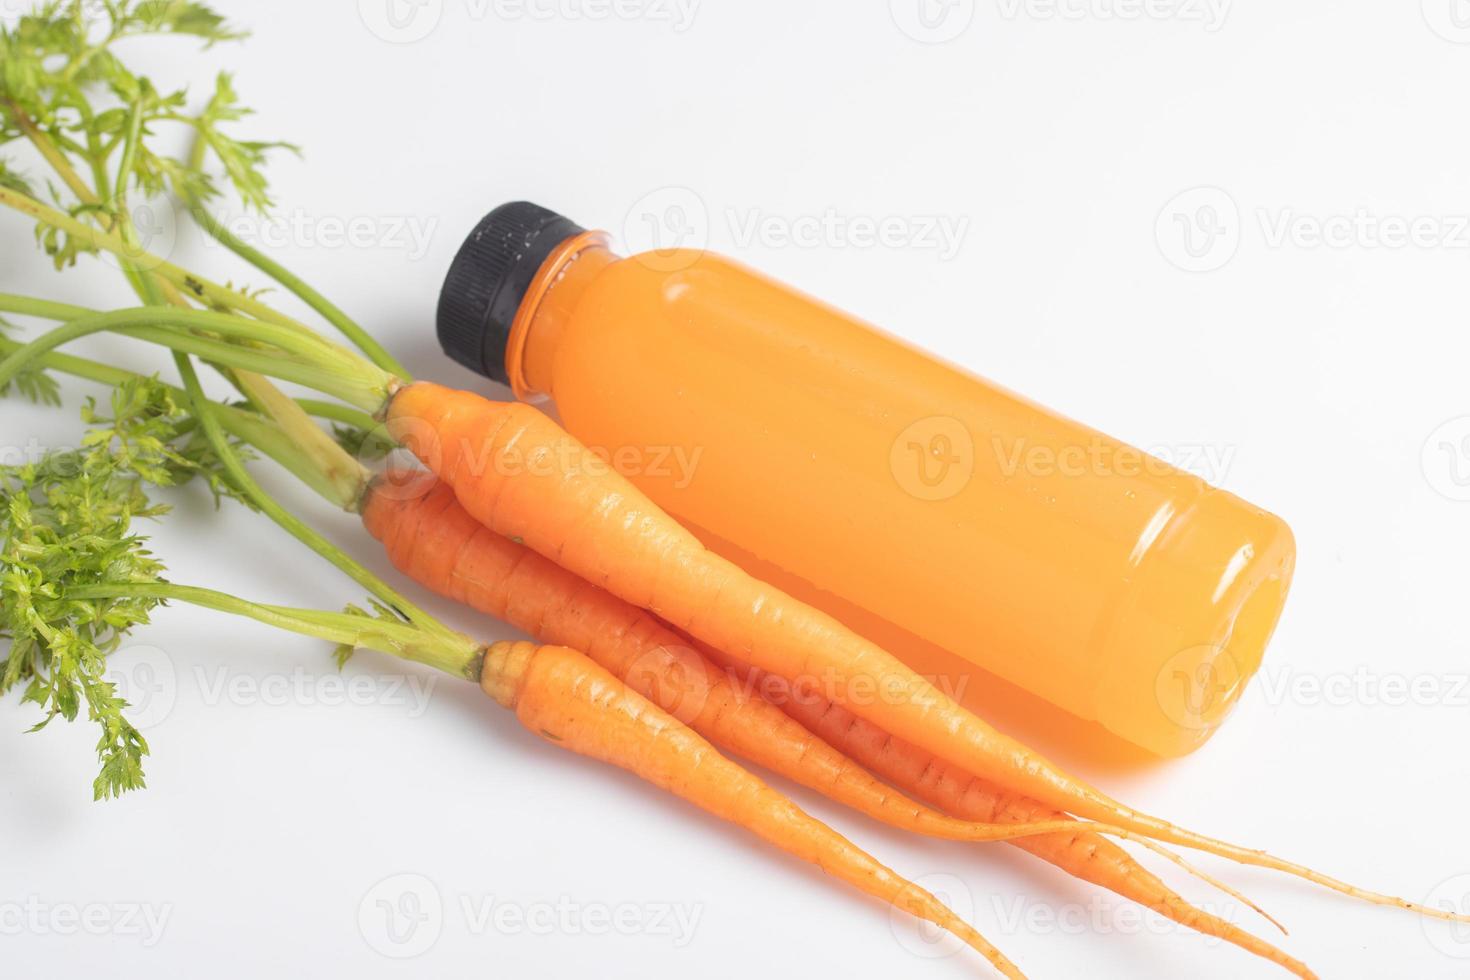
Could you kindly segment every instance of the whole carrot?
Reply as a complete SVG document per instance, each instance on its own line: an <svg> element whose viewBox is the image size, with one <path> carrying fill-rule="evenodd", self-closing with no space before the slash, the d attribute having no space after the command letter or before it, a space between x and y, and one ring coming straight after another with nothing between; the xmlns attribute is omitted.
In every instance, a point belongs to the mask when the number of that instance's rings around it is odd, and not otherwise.
<svg viewBox="0 0 1470 980"><path fill-rule="evenodd" d="M915 832L966 840L992 840L999 825L1040 826L1067 820L1067 816L968 777L898 741L831 703L788 698L768 702L762 677L747 675L735 686L723 667L649 614L586 582L525 547L490 531L463 510L448 485L428 475L397 472L367 489L359 509L366 529L381 542L394 566L422 585L548 641L576 648L715 744L890 825ZM1230 923L1198 910L1087 824L1073 824L1067 831L1010 840L1068 872L1112 890L1193 929L1225 939L1305 977L1312 975L1303 964ZM952 819L878 783L864 766L952 815Z"/></svg>
<svg viewBox="0 0 1470 980"><path fill-rule="evenodd" d="M395 389L384 414L395 437L452 486L462 506L489 529L518 540L585 579L657 615L687 633L759 669L793 681L814 677L830 680L832 700L847 704L856 714L936 757L1053 807L1165 841L1292 874L1368 901L1408 909L1436 918L1470 922L1470 917L1367 891L1271 855L1197 834L1119 803L978 718L893 656L823 613L758 580L709 549L597 456L536 409L520 403L500 403L424 381ZM879 697L850 698L854 688L882 692Z"/></svg>
<svg viewBox="0 0 1470 980"><path fill-rule="evenodd" d="M578 649L631 688L719 746L894 827L934 837L972 842L1006 840L1033 834L1078 834L1100 826L1060 815L1033 822L970 821L942 813L897 793L767 700L741 691L726 673L658 619L578 577L526 548L485 528L459 506L452 490L440 481L395 475L386 493L382 482L369 487L359 507L364 525L383 544L394 566L420 584L516 627L543 641Z"/></svg>
<svg viewBox="0 0 1470 980"><path fill-rule="evenodd" d="M691 729L626 686L606 670L571 648L501 641L487 648L483 662L481 688L504 707L512 709L523 726L560 748L616 765L750 832L869 895L951 932L983 955L1006 977L1021 979L1024 975L977 931L930 894L889 869L830 828L800 810L789 799L722 755Z"/></svg>

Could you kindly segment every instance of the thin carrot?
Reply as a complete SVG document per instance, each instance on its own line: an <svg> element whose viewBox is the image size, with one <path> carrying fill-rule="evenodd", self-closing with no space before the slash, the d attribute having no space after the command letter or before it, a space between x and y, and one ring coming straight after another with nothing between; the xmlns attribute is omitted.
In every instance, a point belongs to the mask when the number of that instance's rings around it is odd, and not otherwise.
<svg viewBox="0 0 1470 980"><path fill-rule="evenodd" d="M452 487L464 508L490 529L513 538L629 602L652 611L681 630L760 669L789 679L824 678L831 682L831 700L941 759L1061 810L1246 863L1281 870L1371 902L1404 908L1437 918L1470 922L1469 917L1366 891L1273 856L1194 833L1121 804L990 726L888 653L821 612L756 579L706 547L606 463L537 410L521 403L494 403L473 394L419 381L395 390L385 412L394 435ZM881 692L875 697L852 697L862 690Z"/></svg>
<svg viewBox="0 0 1470 980"><path fill-rule="evenodd" d="M890 870L829 827L800 810L789 799L722 755L691 729L638 694L581 653L563 646L541 646L528 642L498 642L486 649L481 680L482 689L504 707L512 709L524 727L560 747L625 769L643 779L749 831L769 843L880 900L949 931L978 951L1007 978L1022 978L1024 974L978 932L929 893Z"/></svg>
<svg viewBox="0 0 1470 980"><path fill-rule="evenodd" d="M1035 819L1021 817L1023 799L1002 807L994 789L983 817L975 805L985 786L966 787L958 809L945 794L929 799L952 817L915 802L876 781L863 765L907 789L906 778L924 775L919 791L951 784L945 771L918 763L920 754L883 737L878 729L834 706L801 712L785 697L773 704L762 694L768 686L750 667L737 685L723 666L740 667L714 651L702 651L655 618L481 525L460 506L451 488L431 475L397 472L368 488L359 508L365 528L383 544L393 566L424 586L550 642L581 650L611 673L717 745L881 821L904 830L961 840L992 840L1005 824L1028 829L1065 825L1067 815L1030 803ZM1028 850L1082 878L1107 887L1186 926L1225 939L1305 977L1313 976L1303 964L1232 924L1196 909L1086 823L1073 823L1063 831L1027 838Z"/></svg>
<svg viewBox="0 0 1470 980"><path fill-rule="evenodd" d="M739 679L744 689L758 692L795 720L864 767L938 809L969 820L1025 823L1061 817L1058 811L972 775L898 738L818 695L791 691L782 681L707 649L705 653ZM1074 876L1110 890L1189 928L1224 940L1278 964L1304 978L1313 975L1306 965L1230 922L1195 907L1131 857L1125 850L1096 833L1026 837L1008 841ZM1186 869L1221 888L1273 922L1258 906L1229 888L1185 864ZM1174 861L1176 857L1159 848L1158 852Z"/></svg>
<svg viewBox="0 0 1470 980"><path fill-rule="evenodd" d="M359 508L366 529L383 543L393 565L420 584L527 632L543 642L576 648L632 688L719 746L896 828L935 837L970 842L1009 840L1024 836L1114 829L1060 815L1033 822L977 822L956 818L912 801L868 773L767 700L743 693L723 670L652 615L621 600L524 547L485 528L460 507L450 487L422 472L426 481L397 474L388 482L369 487Z"/></svg>

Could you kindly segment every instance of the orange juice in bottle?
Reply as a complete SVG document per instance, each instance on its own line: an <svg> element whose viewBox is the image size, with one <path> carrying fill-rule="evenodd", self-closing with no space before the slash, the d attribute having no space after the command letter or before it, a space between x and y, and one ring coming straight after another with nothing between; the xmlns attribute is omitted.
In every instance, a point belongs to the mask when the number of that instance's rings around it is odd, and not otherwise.
<svg viewBox="0 0 1470 980"><path fill-rule="evenodd" d="M1283 520L1223 490L965 371L729 259L699 250L658 251L624 258L611 250L607 236L523 201L491 211L460 249L441 296L437 327L446 353L527 399L551 398L565 427L586 444L608 450L611 462L662 507L694 528L990 671L1159 755L1180 755L1202 744L1224 719L1258 666L1285 601L1294 563L1294 539Z"/></svg>

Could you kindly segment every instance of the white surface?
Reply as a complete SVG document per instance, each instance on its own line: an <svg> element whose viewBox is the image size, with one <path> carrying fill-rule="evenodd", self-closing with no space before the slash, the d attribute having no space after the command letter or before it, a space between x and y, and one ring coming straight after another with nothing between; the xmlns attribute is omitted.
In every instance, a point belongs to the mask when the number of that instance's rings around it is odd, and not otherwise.
<svg viewBox="0 0 1470 980"><path fill-rule="evenodd" d="M213 64L234 66L257 133L304 143L306 162L280 158L271 169L282 214L297 218L278 251L428 375L473 384L437 353L430 322L440 277L466 229L491 205L523 196L616 232L646 216L704 218L711 244L1061 410L1147 448L1229 460L1212 475L1291 521L1302 553L1293 596L1264 672L1225 731L1192 758L1125 770L1058 755L1124 799L1198 829L1276 850L1347 878L1419 899L1470 868L1462 828L1470 789L1466 554L1470 548L1470 424L1466 282L1470 281L1469 48L1448 1L1237 3L1186 2L951 0L925 30L906 4L703 0L687 24L631 0L647 16L594 18L595 3L421 1L415 43L386 43L381 1L323 3L225 2L255 38L200 57L185 41L148 46L161 78L206 80ZM973 976L974 955L940 956L882 909L622 775L550 751L471 690L439 682L420 706L389 659L365 654L346 673L366 686L344 705L322 646L184 608L170 608L116 663L152 700L150 788L115 804L89 803L91 729L80 724L29 737L13 704L0 731L0 947L10 976L302 975L377 977ZM1228 946L1146 919L1016 852L901 839L801 792L797 798L903 871L945 892L1034 977L1270 977L1275 970ZM1354 903L1272 875L1208 862L1294 928L1285 946L1330 977L1458 977L1470 970L1470 934ZM262 520L233 508L210 520L194 493L155 539L175 578L274 600L332 608L358 596ZM0 289L125 302L105 269L55 276L28 249L29 228L6 216ZM919 245L865 245L848 230L820 247L742 234L753 214L799 231L829 212L846 222L895 217ZM1333 247L1275 234L1286 215L1299 230L1361 212L1378 222L1422 219L1423 243L1388 248L1361 223ZM65 413L4 406L9 453L75 439L76 385ZM379 902L407 889L443 904L405 947L386 941ZM186 264L259 282L187 232L173 250ZM1193 259L1181 250L1178 221L1209 221L1212 206L1228 233ZM545 924L558 903L594 915L626 906L623 930ZM110 909L100 935L62 934L69 916L97 903ZM425 596L448 620L492 638L500 628ZM934 217L963 232L952 256L922 232ZM344 519L332 526L378 568L382 558ZM1189 892L1260 932L1260 922L1192 885ZM167 916L158 942L124 908ZM360 219L356 246L330 240L347 219ZM1437 895L1465 901L1470 879L1459 878Z"/></svg>

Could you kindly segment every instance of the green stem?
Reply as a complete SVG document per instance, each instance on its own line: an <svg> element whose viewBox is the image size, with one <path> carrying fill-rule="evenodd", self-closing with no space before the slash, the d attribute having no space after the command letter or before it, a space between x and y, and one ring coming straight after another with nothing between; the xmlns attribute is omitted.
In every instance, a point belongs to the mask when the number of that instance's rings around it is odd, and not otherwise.
<svg viewBox="0 0 1470 980"><path fill-rule="evenodd" d="M353 472L327 471L289 435L275 423L254 413L214 403L209 410L229 434L254 447L295 476L332 505L348 513L355 510L371 477L369 471L360 466Z"/></svg>
<svg viewBox="0 0 1470 980"><path fill-rule="evenodd" d="M358 467L352 480L335 479L274 422L233 406L211 402L209 408L230 435L254 447L296 476L331 504L345 511L351 511L356 505L371 475L365 467ZM116 387L131 382L147 380L168 390L183 404L189 401L188 393L182 388L126 370L75 356L52 352L35 361L42 367L111 387ZM297 402L308 412L319 417L331 419L340 414L337 409L350 413L355 411L331 403L304 399ZM0 336L0 357L20 349L23 344ZM371 425L373 420L363 413L357 413ZM332 409L331 414L320 412L320 408Z"/></svg>
<svg viewBox="0 0 1470 980"><path fill-rule="evenodd" d="M80 599L117 598L154 598L180 601L226 613L243 616L274 627L336 643L376 650L430 666L449 674L471 680L479 680L485 648L459 633L429 634L415 626L346 613L337 613L256 603L210 589L161 582L157 583L111 583L70 588L67 595Z"/></svg>
<svg viewBox="0 0 1470 980"><path fill-rule="evenodd" d="M249 398L250 403L262 416L271 420L282 436L288 439L302 456L311 460L317 473L334 487L334 498L343 500L344 510L355 511L367 484L368 477L362 464L309 416L306 411L268 379L252 372L234 371L234 375Z"/></svg>
<svg viewBox="0 0 1470 980"><path fill-rule="evenodd" d="M206 436L227 473L259 509L289 533L330 562L375 596L425 632L433 635L446 634L450 631L304 522L288 511L255 482L224 435L218 422L207 409L209 404L192 365L184 354L176 354L175 359Z"/></svg>
<svg viewBox="0 0 1470 980"><path fill-rule="evenodd" d="M405 367L359 325L312 287L283 266L235 235L194 199L186 202L194 219L210 236L269 276L303 301L354 343L373 362L406 383L412 378Z"/></svg>
<svg viewBox="0 0 1470 980"><path fill-rule="evenodd" d="M258 411L270 417L275 423L270 429L258 426L257 438L268 441L277 453L283 448L292 448L295 463L310 462L307 482L346 509L354 509L367 483L364 468L308 417L304 411L261 374L232 368L224 373ZM127 208L127 190L141 139L144 102L141 95L132 108L115 187L108 202L117 216L117 226L123 240L135 251L140 245ZM166 279L128 264L137 291L145 303L189 308L189 304ZM188 354L174 353L181 370L188 368ZM207 411L210 403L191 397L197 410ZM304 475L299 465L290 467L299 476ZM205 427L213 442L213 429Z"/></svg>
<svg viewBox="0 0 1470 980"><path fill-rule="evenodd" d="M91 105L82 93L74 90L65 100L66 104L70 104L77 110L83 121L83 127L86 132L87 147L84 156L92 172L93 180L97 187L104 187L107 183L107 175L106 162L110 153L102 145L94 124L94 115Z"/></svg>
<svg viewBox="0 0 1470 980"><path fill-rule="evenodd" d="M143 102L140 94L131 110L115 184L105 203L111 208L119 236L128 247L130 254L137 254L142 250L127 206L127 194L128 182L135 164L137 151L142 134ZM160 281L152 274L129 259L123 259L124 272L141 300L146 304L155 306L164 305L167 301ZM99 192L106 186L99 182Z"/></svg>
<svg viewBox="0 0 1470 980"><path fill-rule="evenodd" d="M318 418L336 422L370 432L383 427L371 414L338 403L309 398L297 398L297 403L309 414Z"/></svg>
<svg viewBox="0 0 1470 980"><path fill-rule="evenodd" d="M123 145L123 153L118 167L115 185L111 200L120 211L126 208L127 186L135 164L138 145L141 137L143 114L143 100L141 94L134 103L129 116L128 127Z"/></svg>
<svg viewBox="0 0 1470 980"><path fill-rule="evenodd" d="M68 321L28 343L0 363L0 386L7 382L33 359L71 340L97 332L115 331L239 368L296 382L342 399L370 414L383 406L393 380L381 370L352 354L347 361L318 338L300 335L287 328L220 313L169 307L149 307L100 313L26 297L0 294L0 311ZM275 345L281 352L225 342L172 328L195 330Z"/></svg>
<svg viewBox="0 0 1470 980"><path fill-rule="evenodd" d="M0 205L16 210L93 247L108 251L128 262L152 271L204 304L244 313L261 321L289 329L302 335L312 337L346 357L367 364L361 357L348 349L322 338L309 328L253 298L192 273L144 250L133 248L119 236L100 231L12 189L0 187Z"/></svg>
<svg viewBox="0 0 1470 980"><path fill-rule="evenodd" d="M89 328L79 335L131 326L150 325L180 327L273 346L325 367L351 371L357 358L344 359L337 354L336 349L317 338L301 335L287 328L215 311L168 307L161 308L145 307L103 312L9 294L0 294L0 308L8 312L65 320L68 327L85 320ZM362 374L377 377L386 384L387 375L375 368ZM52 317L42 310L59 313L66 309L66 316Z"/></svg>

